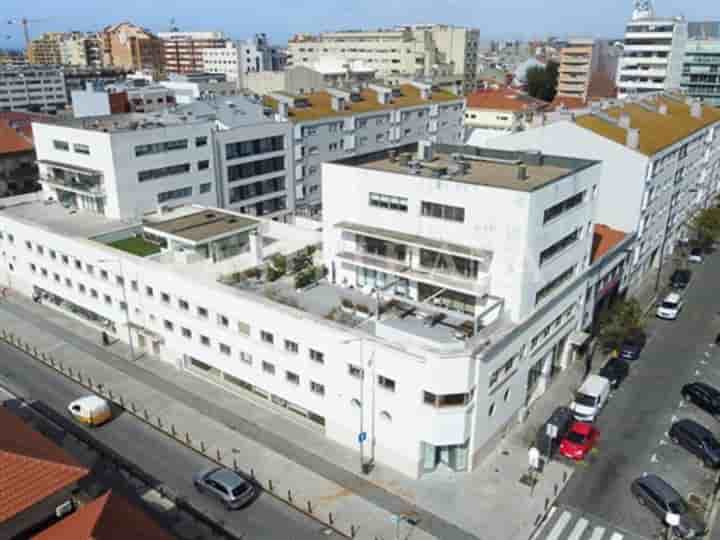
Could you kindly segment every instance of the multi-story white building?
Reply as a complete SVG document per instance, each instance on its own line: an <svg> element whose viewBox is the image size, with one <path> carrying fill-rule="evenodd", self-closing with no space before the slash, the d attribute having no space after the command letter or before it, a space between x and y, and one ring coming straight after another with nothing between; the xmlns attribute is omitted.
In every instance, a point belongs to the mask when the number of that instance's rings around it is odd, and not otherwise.
<svg viewBox="0 0 720 540"><path fill-rule="evenodd" d="M56 112L65 108L68 102L66 92L63 70L56 66L0 66L0 111Z"/></svg>
<svg viewBox="0 0 720 540"><path fill-rule="evenodd" d="M226 75L228 81L235 81L241 84L243 76L252 73L258 73L272 70L272 61L271 48L264 34L256 34L254 38L242 41L226 42L225 47L204 49L202 53L204 70L208 73L221 73Z"/></svg>
<svg viewBox="0 0 720 540"><path fill-rule="evenodd" d="M319 210L321 201L321 164L353 155L361 155L426 139L436 142L455 144L462 142L464 99L446 92L435 91L428 85L420 84L399 86L393 88L370 84L364 88L356 87L346 90L328 89L297 95L273 93L265 101L276 111L278 119L292 123L294 143L296 206L304 211L315 212Z"/></svg>
<svg viewBox="0 0 720 540"><path fill-rule="evenodd" d="M687 22L682 18L663 18L655 16L651 0L636 0L633 15L626 28L623 56L619 60L616 83L619 97L624 98L632 95L669 90L679 90L688 31Z"/></svg>
<svg viewBox="0 0 720 540"><path fill-rule="evenodd" d="M527 131L489 140L486 145L500 149L517 149L534 148L550 153L560 150L574 157L591 157L604 161L602 189L598 198L595 220L612 228L635 235L631 265L628 271L631 291L640 285L644 276L653 268L657 268L664 254L671 253L677 241L686 238L688 222L697 209L710 203L720 188L720 111L685 96L667 94L634 102L596 104L590 114L577 116L575 122L562 121Z"/></svg>
<svg viewBox="0 0 720 540"><path fill-rule="evenodd" d="M360 31L330 32L317 35L300 34L293 37L288 44L288 66L310 66L325 57L336 58L345 63L359 61L377 70L378 74L383 77L393 75L430 76L441 74L464 75L466 90L474 90L477 67L477 51L479 30L443 25L415 25L374 31Z"/></svg>
<svg viewBox="0 0 720 540"><path fill-rule="evenodd" d="M130 335L138 354L148 353L239 394L265 403L277 412L303 416L333 442L364 452L366 461L373 460L414 477L441 467L459 471L476 468L506 427L544 389L554 373L571 361L583 335L579 330L592 237L592 217L601 169L599 162L532 153L491 151L455 146L422 146L416 160L414 144L395 153L380 152L325 165L323 254L312 262L327 264L327 278L305 289L291 277L260 283L243 270L261 265L277 252L291 256L320 241L320 233L213 209L184 207L145 217L143 224L128 224L40 202L10 205L0 213L0 243L4 256L0 279L20 291L126 341ZM141 235L160 252L143 258L124 252L122 240ZM358 432L366 432L369 439L358 448Z"/></svg>
<svg viewBox="0 0 720 540"><path fill-rule="evenodd" d="M681 84L683 91L690 95L716 107L720 107L720 36L713 39L692 39L687 42Z"/></svg>

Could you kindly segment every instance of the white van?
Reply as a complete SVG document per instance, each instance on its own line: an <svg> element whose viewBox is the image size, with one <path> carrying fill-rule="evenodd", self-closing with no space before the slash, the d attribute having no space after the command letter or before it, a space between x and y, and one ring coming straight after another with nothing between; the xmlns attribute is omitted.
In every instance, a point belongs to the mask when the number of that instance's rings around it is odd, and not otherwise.
<svg viewBox="0 0 720 540"><path fill-rule="evenodd" d="M587 422L593 422L608 399L611 387L610 382L607 378L597 375L590 375L583 383L579 390L575 394L574 399L570 407L576 420Z"/></svg>
<svg viewBox="0 0 720 540"><path fill-rule="evenodd" d="M78 399L72 402L68 406L68 410L74 419L83 424L93 427L99 426L108 421L112 418L112 410L108 401L96 395L89 395Z"/></svg>
<svg viewBox="0 0 720 540"><path fill-rule="evenodd" d="M678 316L683 304L680 294L674 292L667 295L665 299L658 305L656 313L657 317L669 320L675 320Z"/></svg>

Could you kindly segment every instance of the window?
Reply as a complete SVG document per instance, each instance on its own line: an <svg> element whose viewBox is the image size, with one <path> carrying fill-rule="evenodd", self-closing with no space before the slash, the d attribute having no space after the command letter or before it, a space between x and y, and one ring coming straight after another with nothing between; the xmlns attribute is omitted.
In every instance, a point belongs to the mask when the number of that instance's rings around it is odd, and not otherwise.
<svg viewBox="0 0 720 540"><path fill-rule="evenodd" d="M105 304L110 305L112 305L112 299L110 296L110 295L105 294L104 296L104 300Z"/></svg>
<svg viewBox="0 0 720 540"><path fill-rule="evenodd" d="M227 328L229 325L229 321L228 317L222 314L217 314L217 321L218 325L222 326Z"/></svg>
<svg viewBox="0 0 720 540"><path fill-rule="evenodd" d="M192 332L190 329L183 327L181 329L181 334L184 338L191 339L192 337Z"/></svg>
<svg viewBox="0 0 720 540"><path fill-rule="evenodd" d="M311 348L310 350L309 348L309 353L310 359L318 363L323 364L324 364L324 353L321 352Z"/></svg>
<svg viewBox="0 0 720 540"><path fill-rule="evenodd" d="M174 165L159 168L140 171L137 173L139 182L144 182L166 177L176 175L188 173L191 170L190 163L184 163L180 164Z"/></svg>
<svg viewBox="0 0 720 540"><path fill-rule="evenodd" d="M34 263L30 263L29 266L32 272L36 273L37 272L37 268L35 264Z"/></svg>
<svg viewBox="0 0 720 540"><path fill-rule="evenodd" d="M284 149L284 136L274 136L265 138L226 144L225 148L226 152L226 159L230 160L239 158L271 152L280 151Z"/></svg>
<svg viewBox="0 0 720 540"><path fill-rule="evenodd" d="M88 145L83 144L79 144L75 143L77 144L73 144L73 149L75 153L85 154L86 155L90 155L90 149Z"/></svg>
<svg viewBox="0 0 720 540"><path fill-rule="evenodd" d="M492 417L494 415L495 409L495 403L492 403L489 408L488 411L488 417Z"/></svg>
<svg viewBox="0 0 720 540"><path fill-rule="evenodd" d="M82 262L78 260L75 260L74 263L76 270L82 271Z"/></svg>
<svg viewBox="0 0 720 540"><path fill-rule="evenodd" d="M178 305L180 309L184 311L188 311L189 309L189 304L186 300L180 299L178 301Z"/></svg>
<svg viewBox="0 0 720 540"><path fill-rule="evenodd" d="M321 396L325 396L325 386L322 384L318 383L314 381L310 381L310 391Z"/></svg>
<svg viewBox="0 0 720 540"><path fill-rule="evenodd" d="M65 141L55 140L53 140L53 147L57 150L65 151L69 151L69 143Z"/></svg>
<svg viewBox="0 0 720 540"><path fill-rule="evenodd" d="M157 196L157 202L162 203L171 200L189 197L192 196L192 185L187 187L181 188L158 193Z"/></svg>
<svg viewBox="0 0 720 540"><path fill-rule="evenodd" d="M275 374L275 365L266 361L262 361L262 368L263 372L273 375Z"/></svg>
<svg viewBox="0 0 720 540"><path fill-rule="evenodd" d="M25 244L28 250L32 250L32 243L29 241L25 241Z"/></svg>
<svg viewBox="0 0 720 540"><path fill-rule="evenodd" d="M338 143L336 142L331 142L333 143L329 143L328 148L329 151L333 152L338 150Z"/></svg>
<svg viewBox="0 0 720 540"><path fill-rule="evenodd" d="M247 364L252 365L252 354L249 353L244 351L240 351L239 353L239 357L242 362Z"/></svg>
<svg viewBox="0 0 720 540"><path fill-rule="evenodd" d="M78 289L80 293L85 294L86 292L86 287L84 284L80 283L78 285Z"/></svg>
<svg viewBox="0 0 720 540"><path fill-rule="evenodd" d="M57 273L53 273L53 278L55 281L59 283L61 280L60 275Z"/></svg>
<svg viewBox="0 0 720 540"><path fill-rule="evenodd" d="M197 308L197 314L199 317L207 319L208 317L208 311L206 308L199 306Z"/></svg>
<svg viewBox="0 0 720 540"><path fill-rule="evenodd" d="M220 353L224 355L229 356L231 355L231 347L226 344L220 342L219 347Z"/></svg>
<svg viewBox="0 0 720 540"><path fill-rule="evenodd" d="M97 299L99 296L98 291L95 289L91 289L90 292L91 297Z"/></svg>
<svg viewBox="0 0 720 540"><path fill-rule="evenodd" d="M507 388L503 396L503 401L507 402L510 396L511 390L510 388Z"/></svg>
<svg viewBox="0 0 720 540"><path fill-rule="evenodd" d="M348 364L348 373L353 377L361 379L364 377L364 373L362 368L352 364Z"/></svg>
<svg viewBox="0 0 720 540"><path fill-rule="evenodd" d="M392 422L392 417L390 413L388 411L384 410L380 412L380 418L388 422Z"/></svg>
<svg viewBox="0 0 720 540"><path fill-rule="evenodd" d="M44 247L40 245L36 245L36 249L38 254L43 255L44 253Z"/></svg>
<svg viewBox="0 0 720 540"><path fill-rule="evenodd" d="M571 233L553 244L541 252L539 258L539 263L541 266L546 262L572 245L580 238L581 229L577 228Z"/></svg>
<svg viewBox="0 0 720 540"><path fill-rule="evenodd" d="M539 303L573 276L575 271L575 264L549 282L536 293L535 306Z"/></svg>
<svg viewBox="0 0 720 540"><path fill-rule="evenodd" d="M200 338L200 343L205 346L209 347L211 345L211 341L209 337L204 335L201 335Z"/></svg>
<svg viewBox="0 0 720 540"><path fill-rule="evenodd" d="M299 375L290 371L286 371L286 380L291 383L297 385L299 385L300 381L300 379Z"/></svg>
<svg viewBox="0 0 720 540"><path fill-rule="evenodd" d="M69 263L69 257L66 255L62 255L61 258L62 263L66 265L70 264Z"/></svg>
<svg viewBox="0 0 720 540"><path fill-rule="evenodd" d="M124 286L124 278L121 276L116 276L116 284L121 287Z"/></svg>
<svg viewBox="0 0 720 540"><path fill-rule="evenodd" d="M355 398L354 397L351 401L351 405L356 408L360 408L362 405L362 404L359 399Z"/></svg>
<svg viewBox="0 0 720 540"><path fill-rule="evenodd" d="M298 344L299 343L289 340L286 339L284 343L286 352L292 353L293 354L297 354L299 349Z"/></svg>
<svg viewBox="0 0 720 540"><path fill-rule="evenodd" d="M562 214L578 206L583 202L586 192L582 191L552 206L544 211L544 214L543 225L556 218Z"/></svg>
<svg viewBox="0 0 720 540"><path fill-rule="evenodd" d="M237 325L238 329L238 333L248 336L250 335L250 325L244 322L240 321L238 321Z"/></svg>
<svg viewBox="0 0 720 540"><path fill-rule="evenodd" d="M94 273L94 266L90 264L86 264L86 270L89 275L93 275Z"/></svg>
<svg viewBox="0 0 720 540"><path fill-rule="evenodd" d="M131 289L136 292L138 291L138 281L136 280L131 280Z"/></svg>
<svg viewBox="0 0 720 540"><path fill-rule="evenodd" d="M425 217L430 217L448 220L463 223L465 216L465 208L452 206L423 201L421 205L421 215Z"/></svg>
<svg viewBox="0 0 720 540"><path fill-rule="evenodd" d="M209 160L202 160L198 162L198 170L207 170L209 167Z"/></svg>
<svg viewBox="0 0 720 540"><path fill-rule="evenodd" d="M166 331L173 331L174 329L174 325L172 322L168 320L164 320L163 325Z"/></svg>
<svg viewBox="0 0 720 540"><path fill-rule="evenodd" d="M143 145L139 145L135 147L135 157L141 157L147 155L170 152L176 150L184 150L188 148L188 139L182 139L180 140L175 140Z"/></svg>
<svg viewBox="0 0 720 540"><path fill-rule="evenodd" d="M394 380L384 376L378 374L377 381L379 386L394 393L396 384Z"/></svg>
<svg viewBox="0 0 720 540"><path fill-rule="evenodd" d="M70 278L65 278L65 285L68 287L72 287L72 282Z"/></svg>
<svg viewBox="0 0 720 540"><path fill-rule="evenodd" d="M210 192L212 189L212 183L208 182L209 183L204 183L199 185L199 191L201 194Z"/></svg>
<svg viewBox="0 0 720 540"><path fill-rule="evenodd" d="M377 193L370 192L369 195L369 205L375 207L407 212L408 208L408 199L404 197L398 197Z"/></svg>
<svg viewBox="0 0 720 540"><path fill-rule="evenodd" d="M423 393L423 401L425 404L434 406L439 408L446 407L464 406L468 404L472 401L474 394L474 388L467 393L438 395L425 391Z"/></svg>
<svg viewBox="0 0 720 540"><path fill-rule="evenodd" d="M164 303L169 304L171 299L169 294L164 292L161 292L161 301Z"/></svg>
<svg viewBox="0 0 720 540"><path fill-rule="evenodd" d="M260 175L281 171L285 169L285 161L284 157L281 156L229 166L227 169L228 182L232 182Z"/></svg>
<svg viewBox="0 0 720 540"><path fill-rule="evenodd" d="M208 140L207 136L204 136L200 137L196 137L195 142L195 146L198 147L202 147L207 145L208 141Z"/></svg>
<svg viewBox="0 0 720 540"><path fill-rule="evenodd" d="M100 276L104 281L108 281L109 279L109 275L108 271L103 269L103 270L100 271Z"/></svg>
<svg viewBox="0 0 720 540"><path fill-rule="evenodd" d="M148 297L152 297L154 296L154 292L152 287L148 286L146 286L146 294Z"/></svg>
<svg viewBox="0 0 720 540"><path fill-rule="evenodd" d="M274 336L272 333L262 330L261 333L261 340L266 343L271 344L275 343L274 342Z"/></svg>

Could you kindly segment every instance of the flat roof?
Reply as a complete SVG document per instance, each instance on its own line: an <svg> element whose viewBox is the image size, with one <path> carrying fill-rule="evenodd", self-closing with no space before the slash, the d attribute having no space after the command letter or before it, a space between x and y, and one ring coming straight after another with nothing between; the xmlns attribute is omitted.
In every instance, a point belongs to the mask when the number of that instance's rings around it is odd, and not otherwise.
<svg viewBox="0 0 720 540"><path fill-rule="evenodd" d="M158 219L153 221L145 221L144 226L146 230L158 232L178 237L191 242L197 243L217 237L254 228L260 223L254 219L241 216L235 213L223 211L213 208L199 209L194 212L165 220Z"/></svg>
<svg viewBox="0 0 720 540"><path fill-rule="evenodd" d="M414 86L409 84L400 85L401 96L392 98L390 103L386 104L379 103L376 91L366 88L360 91L361 100L356 102L347 100L347 109L343 111L335 111L331 105L331 95L327 92L323 91L295 96L307 100L310 106L303 108L289 108L289 120L301 121L316 120L328 117L336 117L349 116L354 114L396 109L406 107L426 105L436 103L455 101L462 101L463 98L441 90L432 91L431 98L425 101L420 95L420 90ZM278 101L267 95L264 99L266 105L277 111Z"/></svg>

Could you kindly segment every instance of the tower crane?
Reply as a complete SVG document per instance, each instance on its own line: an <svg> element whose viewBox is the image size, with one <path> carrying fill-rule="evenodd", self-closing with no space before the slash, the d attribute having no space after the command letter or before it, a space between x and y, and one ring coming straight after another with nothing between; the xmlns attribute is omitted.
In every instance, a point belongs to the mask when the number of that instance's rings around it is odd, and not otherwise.
<svg viewBox="0 0 720 540"><path fill-rule="evenodd" d="M22 25L25 39L26 47L29 47L30 42L29 23L43 22L51 19L48 18L34 19L29 19L25 17L21 17L23 18L8 19L7 23L11 25Z"/></svg>

